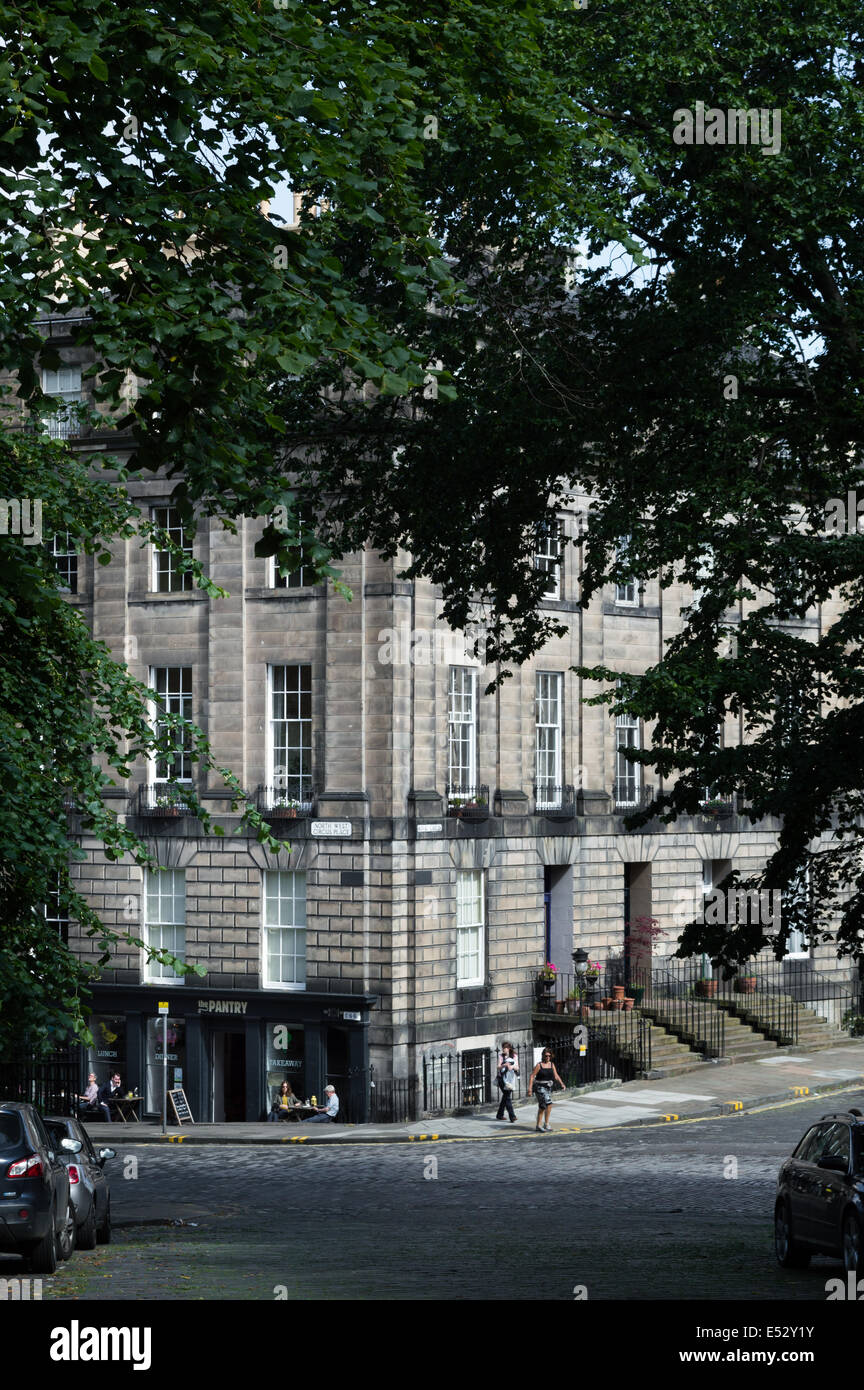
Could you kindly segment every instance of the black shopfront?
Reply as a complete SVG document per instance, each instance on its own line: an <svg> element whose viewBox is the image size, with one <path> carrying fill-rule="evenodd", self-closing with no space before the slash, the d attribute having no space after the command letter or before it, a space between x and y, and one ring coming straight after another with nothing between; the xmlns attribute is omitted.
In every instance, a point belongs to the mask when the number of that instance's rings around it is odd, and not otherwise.
<svg viewBox="0 0 864 1390"><path fill-rule="evenodd" d="M267 991L229 992L183 987L143 987L95 985L90 1023L94 1043L81 1051L81 1085L89 1071L95 1071L100 1084L117 1070L125 1089L135 1089L143 1098L142 1117L162 1114L163 1034L157 1003L167 999L167 1086L182 1086L196 1122L262 1121L282 1080L287 1080L300 1098L322 1097L327 1084L335 1085L343 1118L359 1124L368 1120L369 1090L368 1021L376 996Z"/></svg>

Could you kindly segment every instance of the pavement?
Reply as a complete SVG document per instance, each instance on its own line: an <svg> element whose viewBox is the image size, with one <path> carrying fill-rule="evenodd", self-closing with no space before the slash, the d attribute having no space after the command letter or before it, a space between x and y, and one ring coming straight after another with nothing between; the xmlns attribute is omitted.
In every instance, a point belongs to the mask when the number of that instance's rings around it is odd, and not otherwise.
<svg viewBox="0 0 864 1390"><path fill-rule="evenodd" d="M596 1088L558 1094L551 1114L554 1133L579 1133L619 1127L672 1123L754 1109L764 1105L832 1095L864 1084L864 1042L855 1041L806 1055L784 1053L730 1066L705 1061L696 1070L655 1081L612 1082ZM100 1144L272 1144L311 1145L404 1144L434 1140L511 1139L535 1134L536 1105L530 1100L516 1102L517 1122L495 1120L496 1106L481 1108L476 1113L424 1119L410 1124L325 1125L272 1123L192 1124L168 1128L164 1136L159 1123L86 1125L93 1140ZM826 1103L826 1110L845 1108L839 1098L836 1107Z"/></svg>

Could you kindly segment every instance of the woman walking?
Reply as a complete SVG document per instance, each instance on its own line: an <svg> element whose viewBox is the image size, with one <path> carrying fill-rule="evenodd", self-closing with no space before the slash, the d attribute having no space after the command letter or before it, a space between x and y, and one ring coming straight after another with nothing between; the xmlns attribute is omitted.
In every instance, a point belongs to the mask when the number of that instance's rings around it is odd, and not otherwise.
<svg viewBox="0 0 864 1390"><path fill-rule="evenodd" d="M496 1082L501 1092L501 1098L496 1119L503 1120L505 1108L511 1122L515 1122L516 1118L513 1105L513 1096L516 1086L516 1078L519 1074L519 1068L514 1047L510 1042L506 1041L501 1043L501 1053L499 1057Z"/></svg>
<svg viewBox="0 0 864 1390"><path fill-rule="evenodd" d="M544 1048L540 1060L533 1069L529 1082L529 1094L533 1091L538 1103L537 1122L535 1128L536 1132L543 1130L548 1131L552 1128L550 1123L552 1103L552 1094L555 1081L564 1089L564 1085L554 1065L553 1054L549 1048ZM541 1127L541 1117L544 1121Z"/></svg>

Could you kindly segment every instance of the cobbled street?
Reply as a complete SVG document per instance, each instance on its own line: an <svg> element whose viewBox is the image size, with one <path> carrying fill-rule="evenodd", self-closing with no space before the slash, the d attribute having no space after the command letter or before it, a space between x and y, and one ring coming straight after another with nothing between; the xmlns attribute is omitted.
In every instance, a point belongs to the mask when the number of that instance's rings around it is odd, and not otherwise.
<svg viewBox="0 0 864 1390"><path fill-rule="evenodd" d="M423 1300L489 1299L503 1286L522 1298L573 1300L576 1286L584 1286L589 1300L685 1299L825 1300L825 1279L842 1272L838 1263L817 1257L808 1271L782 1271L773 1262L772 1215L777 1169L811 1121L825 1113L862 1103L861 1093L703 1122L578 1135L515 1136L496 1141L336 1147L134 1146L117 1139L118 1158L111 1162L115 1242L92 1252L79 1252L45 1284L44 1298L65 1299ZM11 1274L16 1260L5 1258L0 1273Z"/></svg>

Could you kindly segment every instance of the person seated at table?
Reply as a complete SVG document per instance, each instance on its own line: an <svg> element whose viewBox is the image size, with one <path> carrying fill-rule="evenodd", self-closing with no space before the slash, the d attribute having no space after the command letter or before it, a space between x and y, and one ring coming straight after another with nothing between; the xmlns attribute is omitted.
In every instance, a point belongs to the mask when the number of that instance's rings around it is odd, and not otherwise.
<svg viewBox="0 0 864 1390"><path fill-rule="evenodd" d="M274 1099L268 1119L275 1122L282 1118L286 1119L293 1118L291 1112L300 1104L299 1100L294 1094L289 1081L283 1081L277 1094Z"/></svg>
<svg viewBox="0 0 864 1390"><path fill-rule="evenodd" d="M308 1117L309 1122L337 1122L339 1107L339 1099L332 1084L325 1087L325 1093L327 1097L327 1104L323 1107L316 1105L315 1109L318 1113Z"/></svg>
<svg viewBox="0 0 864 1390"><path fill-rule="evenodd" d="M107 1122L113 1122L112 1109L113 1105L122 1095L122 1085L120 1075L116 1073L99 1089L97 1100L98 1105L105 1115Z"/></svg>
<svg viewBox="0 0 864 1390"><path fill-rule="evenodd" d="M83 1095L78 1096L79 1105L78 1107L79 1113L92 1113L96 1111L98 1102L99 1088L97 1082L96 1074L91 1072L88 1076L88 1084Z"/></svg>

